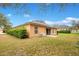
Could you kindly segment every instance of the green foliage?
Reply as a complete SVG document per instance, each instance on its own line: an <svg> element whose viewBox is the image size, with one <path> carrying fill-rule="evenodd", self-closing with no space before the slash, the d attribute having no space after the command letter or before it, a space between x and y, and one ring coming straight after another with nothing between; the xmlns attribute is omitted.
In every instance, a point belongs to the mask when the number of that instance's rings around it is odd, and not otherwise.
<svg viewBox="0 0 79 59"><path fill-rule="evenodd" d="M62 31L58 31L58 33L71 33L71 31L69 30L60 30Z"/></svg>
<svg viewBox="0 0 79 59"><path fill-rule="evenodd" d="M28 36L28 34L26 30L10 30L8 31L7 32L7 33L16 37L19 38L24 39L22 38L27 38Z"/></svg>
<svg viewBox="0 0 79 59"><path fill-rule="evenodd" d="M0 27L4 27L3 28L5 32L9 29L10 29L12 24L10 23L8 18L4 15L1 13L0 14Z"/></svg>

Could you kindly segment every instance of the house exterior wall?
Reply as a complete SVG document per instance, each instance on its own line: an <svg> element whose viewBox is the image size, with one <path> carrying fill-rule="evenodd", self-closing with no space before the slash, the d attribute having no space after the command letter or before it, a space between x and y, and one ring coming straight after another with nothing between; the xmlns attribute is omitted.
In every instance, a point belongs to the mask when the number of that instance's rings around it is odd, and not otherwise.
<svg viewBox="0 0 79 59"><path fill-rule="evenodd" d="M46 34L45 27L41 26L33 25L34 24L31 24L27 25L27 30L29 34L29 38L30 37L38 36L42 34L45 35ZM34 30L35 31L34 27L37 26L38 28L38 32L39 33L35 34Z"/></svg>
<svg viewBox="0 0 79 59"><path fill-rule="evenodd" d="M46 27L45 26L41 26L32 24L28 24L27 26L26 24L26 28L29 35L29 37L40 36L41 35L46 36ZM57 33L56 29L51 28L51 35L53 35ZM39 33L35 34L34 30L35 32L35 28L33 27L37 26L38 28L38 32Z"/></svg>
<svg viewBox="0 0 79 59"><path fill-rule="evenodd" d="M71 30L71 33L79 33L79 30Z"/></svg>
<svg viewBox="0 0 79 59"><path fill-rule="evenodd" d="M51 35L56 35L57 33L57 29L53 28L52 30L51 28Z"/></svg>

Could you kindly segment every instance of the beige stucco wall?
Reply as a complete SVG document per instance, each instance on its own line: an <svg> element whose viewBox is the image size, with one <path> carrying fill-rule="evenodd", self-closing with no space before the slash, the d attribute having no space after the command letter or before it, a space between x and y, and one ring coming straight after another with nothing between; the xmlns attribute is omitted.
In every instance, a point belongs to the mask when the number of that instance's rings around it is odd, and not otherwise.
<svg viewBox="0 0 79 59"><path fill-rule="evenodd" d="M42 35L45 36L46 34L46 27L44 26L38 26L38 33L36 35L34 32L34 27L38 25L31 24L27 24L29 25L26 25L26 28L28 32L30 38L31 37ZM51 35L52 35L56 34L56 29L51 29Z"/></svg>
<svg viewBox="0 0 79 59"><path fill-rule="evenodd" d="M51 30L51 35L56 35L57 33L57 29L53 28Z"/></svg>
<svg viewBox="0 0 79 59"><path fill-rule="evenodd" d="M27 28L29 35L29 37L38 36L41 34L45 35L46 34L45 27L41 26L38 26L38 33L36 35L34 32L34 27L37 25L30 24L28 26L27 24Z"/></svg>

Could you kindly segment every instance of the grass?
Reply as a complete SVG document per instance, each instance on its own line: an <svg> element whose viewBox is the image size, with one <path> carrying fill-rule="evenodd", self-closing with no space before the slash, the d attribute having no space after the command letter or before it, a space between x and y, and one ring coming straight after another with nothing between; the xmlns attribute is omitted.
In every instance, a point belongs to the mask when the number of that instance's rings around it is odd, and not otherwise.
<svg viewBox="0 0 79 59"><path fill-rule="evenodd" d="M0 55L5 56L17 56L15 55L22 56L33 56L37 55L38 56L74 56L72 55L77 56L79 56L79 47L77 47L78 45L76 47L76 44L79 40L79 34L60 34L56 37L38 37L40 38L36 37L28 39L21 39L23 40L14 37L12 36L8 36L10 35L2 34L4 35L0 35Z"/></svg>

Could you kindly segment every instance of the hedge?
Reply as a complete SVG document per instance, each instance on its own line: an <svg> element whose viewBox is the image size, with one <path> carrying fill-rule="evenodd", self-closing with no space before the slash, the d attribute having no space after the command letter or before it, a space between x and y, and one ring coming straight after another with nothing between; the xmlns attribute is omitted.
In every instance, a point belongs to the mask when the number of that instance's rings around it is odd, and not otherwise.
<svg viewBox="0 0 79 59"><path fill-rule="evenodd" d="M27 38L28 36L28 34L26 30L10 30L8 31L7 32L7 33L16 37L19 38L24 39L22 38Z"/></svg>
<svg viewBox="0 0 79 59"><path fill-rule="evenodd" d="M69 30L60 30L62 31L58 31L58 33L71 33L71 31Z"/></svg>

